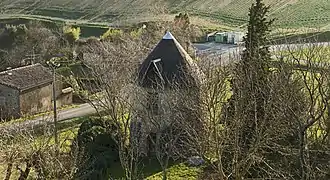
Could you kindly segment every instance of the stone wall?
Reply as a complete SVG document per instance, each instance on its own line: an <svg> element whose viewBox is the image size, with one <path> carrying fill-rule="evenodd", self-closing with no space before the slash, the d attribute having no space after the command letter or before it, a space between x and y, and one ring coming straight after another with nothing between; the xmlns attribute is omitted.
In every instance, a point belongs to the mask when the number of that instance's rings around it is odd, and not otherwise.
<svg viewBox="0 0 330 180"><path fill-rule="evenodd" d="M139 152L143 154L148 154L148 149L149 145L147 139L150 134L160 132L169 127L172 121L176 114L175 114L173 105L178 103L178 102L181 97L181 93L174 92L170 90L165 91L161 92L155 92L151 89L145 89L136 87L137 93L132 96L134 96L132 100L134 105L134 112L131 123L131 137L132 141L138 144Z"/></svg>
<svg viewBox="0 0 330 180"><path fill-rule="evenodd" d="M188 104L192 106L195 102L187 102L189 101L183 102L188 99L182 97L188 93L184 90L176 91L167 90L162 92L153 93L149 93L144 89L138 89L138 93L134 94L132 101L134 105L134 110L135 114L133 119L140 119L137 121L142 121L142 126L146 126L149 132L153 132L154 133L158 131L163 130L171 124L171 120L177 115L175 112L177 107L183 106ZM190 100L194 96L188 96ZM154 103L157 104L155 108L153 104ZM152 120L158 123L150 122ZM155 101L152 103L149 101Z"/></svg>
<svg viewBox="0 0 330 180"><path fill-rule="evenodd" d="M131 138L138 146L141 153L146 154L148 153L149 144L147 139L150 134L161 132L168 128L173 128L173 121L177 129L178 122L182 122L183 125L185 120L192 127L197 131L200 125L196 120L198 120L199 110L199 92L192 89L168 90L157 92L154 91L156 90L139 88L135 88L136 92L131 94L133 96L131 100L134 105L134 112L131 123ZM152 105L150 109L151 100L158 105L155 107Z"/></svg>
<svg viewBox="0 0 330 180"><path fill-rule="evenodd" d="M52 107L52 100L51 102L52 96L52 84L50 84L45 86L33 89L26 92L21 93L20 97L20 101L21 113L23 114L27 114L31 115L50 110Z"/></svg>
<svg viewBox="0 0 330 180"><path fill-rule="evenodd" d="M6 119L14 117L19 117L20 113L19 100L19 91L15 89L5 86L0 84L0 119Z"/></svg>
<svg viewBox="0 0 330 180"><path fill-rule="evenodd" d="M73 101L73 89L71 88L67 88L62 90L60 95L57 98L56 102L58 107L60 107L66 105L71 105Z"/></svg>

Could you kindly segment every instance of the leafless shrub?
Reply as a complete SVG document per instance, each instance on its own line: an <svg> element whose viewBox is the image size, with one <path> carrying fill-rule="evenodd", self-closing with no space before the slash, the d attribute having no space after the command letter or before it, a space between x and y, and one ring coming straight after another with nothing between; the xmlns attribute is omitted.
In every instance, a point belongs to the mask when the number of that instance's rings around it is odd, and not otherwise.
<svg viewBox="0 0 330 180"><path fill-rule="evenodd" d="M58 148L67 148L66 144L62 144L58 147L53 143L52 134L47 126L42 126L43 131L42 135L33 133L33 131L17 131L13 136L11 132L2 131L0 140L1 144L0 149L1 156L0 157L1 164L6 170L4 177L6 179L11 179L16 177L21 180L30 178L32 177L36 179L55 179L59 178L64 179L70 179L73 168L73 160L71 155L67 153L58 153ZM67 143L67 141L71 141L70 136L61 138L64 138L63 143Z"/></svg>

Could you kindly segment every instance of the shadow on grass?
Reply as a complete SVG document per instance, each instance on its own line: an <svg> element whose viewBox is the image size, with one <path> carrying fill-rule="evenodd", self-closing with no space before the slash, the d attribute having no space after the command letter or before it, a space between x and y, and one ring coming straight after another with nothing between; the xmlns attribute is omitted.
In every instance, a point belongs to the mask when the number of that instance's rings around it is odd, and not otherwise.
<svg viewBox="0 0 330 180"><path fill-rule="evenodd" d="M145 157L140 163L141 168L139 169L140 175L139 173L140 178L144 179L157 173L162 172L162 169L158 161L155 157ZM125 179L125 174L120 162L114 162L109 171L113 179ZM170 161L168 165L168 169L169 168L180 163L179 161Z"/></svg>
<svg viewBox="0 0 330 180"><path fill-rule="evenodd" d="M79 125L85 121L88 120L89 116L82 116L84 117L80 117L64 121L59 122L58 125L58 130L60 130L64 129L78 125Z"/></svg>

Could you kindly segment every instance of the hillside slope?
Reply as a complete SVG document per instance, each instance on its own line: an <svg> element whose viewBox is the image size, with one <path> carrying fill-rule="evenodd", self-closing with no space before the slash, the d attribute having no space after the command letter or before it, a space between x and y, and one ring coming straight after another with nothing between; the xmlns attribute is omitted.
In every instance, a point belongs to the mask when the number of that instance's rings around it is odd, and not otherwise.
<svg viewBox="0 0 330 180"><path fill-rule="evenodd" d="M7 14L30 14L80 20L86 20L94 22L108 22L129 20L133 21L150 20L158 18L162 18L162 15L166 15L184 11L190 13L191 15L221 23L235 27L241 26L245 24L247 19L248 10L251 4L255 0L45 0L2 0L0 3L0 13ZM265 3L271 6L271 16L277 19L276 26L288 28L305 27L321 28L330 25L330 5L329 0L265 0Z"/></svg>

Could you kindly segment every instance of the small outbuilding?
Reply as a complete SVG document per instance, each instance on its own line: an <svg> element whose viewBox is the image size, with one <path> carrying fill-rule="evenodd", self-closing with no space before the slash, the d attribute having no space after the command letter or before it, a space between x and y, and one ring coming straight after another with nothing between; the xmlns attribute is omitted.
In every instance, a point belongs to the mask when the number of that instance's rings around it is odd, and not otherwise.
<svg viewBox="0 0 330 180"><path fill-rule="evenodd" d="M47 68L38 63L1 72L0 73L0 119L16 118L22 115L27 114L34 114L46 111L51 109L52 105L52 83L53 77L51 71Z"/></svg>
<svg viewBox="0 0 330 180"><path fill-rule="evenodd" d="M211 42L215 41L216 34L217 32L216 31L211 33L210 33L206 35L206 42Z"/></svg>
<svg viewBox="0 0 330 180"><path fill-rule="evenodd" d="M244 33L240 32L228 32L227 35L227 43L230 44L238 44L238 43L243 41Z"/></svg>
<svg viewBox="0 0 330 180"><path fill-rule="evenodd" d="M220 43L227 43L227 41L228 37L226 33L216 33L215 36L215 42Z"/></svg>
<svg viewBox="0 0 330 180"><path fill-rule="evenodd" d="M244 33L240 32L219 32L215 34L215 41L216 43L231 44L238 44L238 43L243 41Z"/></svg>

